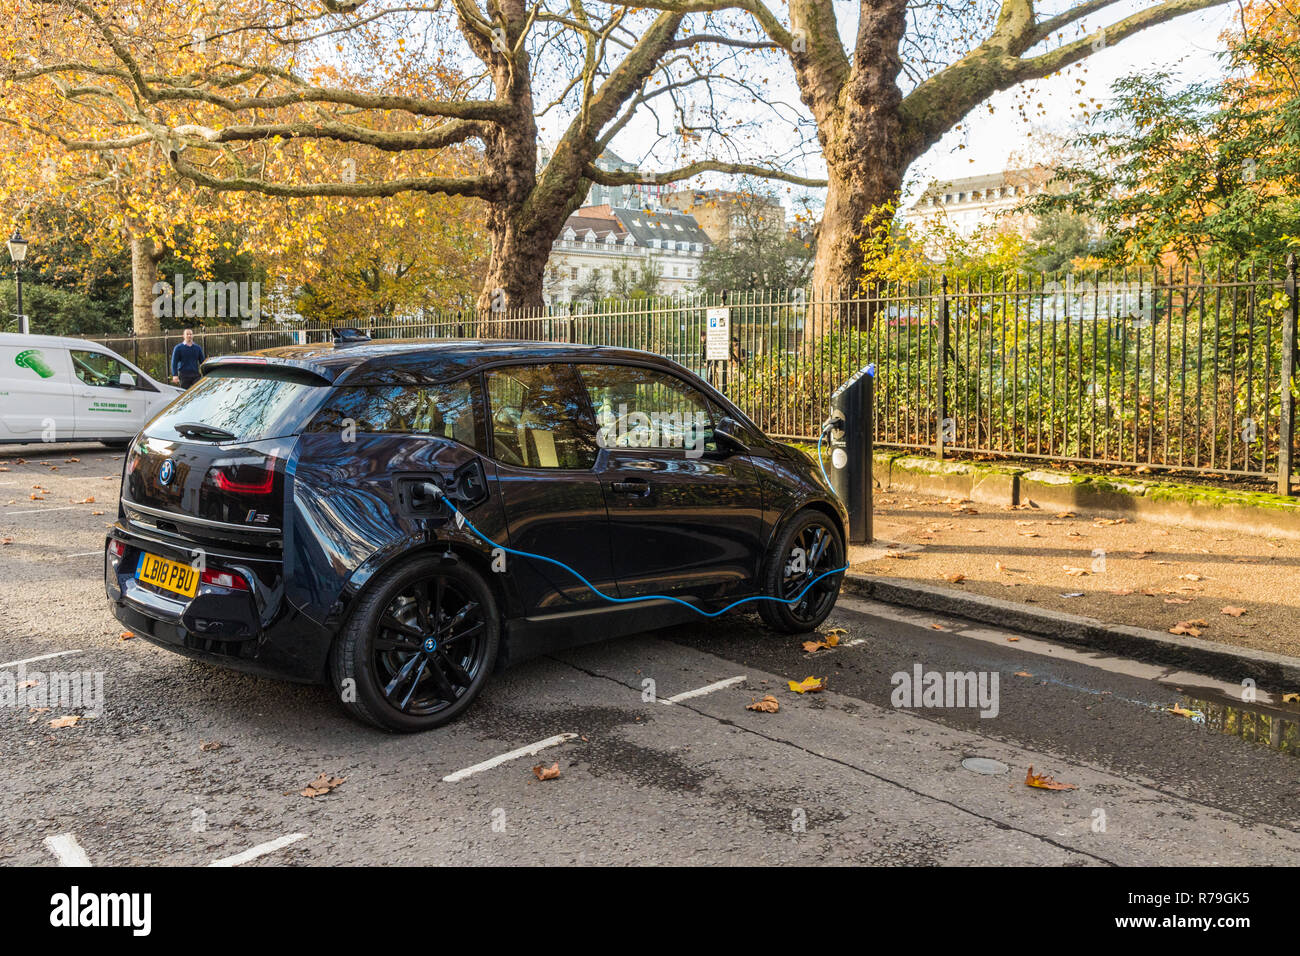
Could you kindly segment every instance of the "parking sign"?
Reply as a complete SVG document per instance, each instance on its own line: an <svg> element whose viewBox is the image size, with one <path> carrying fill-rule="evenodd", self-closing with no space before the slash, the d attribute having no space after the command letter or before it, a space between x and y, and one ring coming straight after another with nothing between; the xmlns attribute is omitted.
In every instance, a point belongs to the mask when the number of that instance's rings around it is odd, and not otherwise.
<svg viewBox="0 0 1300 956"><path fill-rule="evenodd" d="M724 307L706 309L707 330L706 335L706 351L705 360L710 361L726 361L730 356L729 307Z"/></svg>

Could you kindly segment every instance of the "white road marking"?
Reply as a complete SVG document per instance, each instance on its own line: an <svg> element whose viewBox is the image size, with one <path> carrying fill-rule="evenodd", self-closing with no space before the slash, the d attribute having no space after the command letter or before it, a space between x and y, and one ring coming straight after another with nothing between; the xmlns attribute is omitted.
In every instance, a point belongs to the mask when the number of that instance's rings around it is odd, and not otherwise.
<svg viewBox="0 0 1300 956"><path fill-rule="evenodd" d="M9 662L0 663L0 668L5 668L17 666L57 657L82 653L82 650L72 650L68 651L57 652Z"/></svg>
<svg viewBox="0 0 1300 956"><path fill-rule="evenodd" d="M727 679L664 699L659 699L662 704L673 704L688 699L705 695L737 684L746 680L746 675L735 677Z"/></svg>
<svg viewBox="0 0 1300 956"><path fill-rule="evenodd" d="M31 509L26 510L12 511L0 513L0 517L7 517L30 514L45 513L67 510L74 510L82 506L74 505L49 508Z"/></svg>
<svg viewBox="0 0 1300 956"><path fill-rule="evenodd" d="M279 850L306 837L305 833L294 833L265 843L259 844L233 856L221 859L208 864L209 867L227 868L237 866L259 857Z"/></svg>
<svg viewBox="0 0 1300 956"><path fill-rule="evenodd" d="M104 549L97 549L99 550L92 551L75 553L67 555L67 557L77 557L95 555L101 555L104 553Z"/></svg>
<svg viewBox="0 0 1300 956"><path fill-rule="evenodd" d="M457 771L442 778L444 782L458 782L472 775L495 767L518 758L528 756L534 756L542 750L576 738L577 733L562 733L533 744L517 749L464 769Z"/></svg>
<svg viewBox="0 0 1300 956"><path fill-rule="evenodd" d="M67 833L45 838L44 844L55 856L62 867L88 867L92 865L85 851L71 833Z"/></svg>

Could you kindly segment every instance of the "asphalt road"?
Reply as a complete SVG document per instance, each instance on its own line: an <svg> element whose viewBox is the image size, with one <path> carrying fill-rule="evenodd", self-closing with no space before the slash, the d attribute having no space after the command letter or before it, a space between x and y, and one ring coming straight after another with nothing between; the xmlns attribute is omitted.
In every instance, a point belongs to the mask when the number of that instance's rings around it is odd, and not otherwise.
<svg viewBox="0 0 1300 956"><path fill-rule="evenodd" d="M1237 737L1213 729L1223 706L1241 707L1238 689L1198 677L1090 655L1037 639L845 597L829 624L847 630L838 647L806 653L798 640L769 635L752 615L607 642L525 664L496 678L464 720L419 736L391 736L349 722L324 689L260 680L191 662L137 639L125 640L105 601L101 580L103 531L115 514L120 458L95 447L0 448L0 564L0 672L23 669L102 672L105 704L98 716L55 730L49 721L78 711L0 707L0 861L41 866L84 858L93 864L271 865L372 864L772 864L1300 864L1300 761L1253 739L1268 714L1291 740L1297 707L1261 699L1229 722ZM921 670L998 676L997 716L984 717L974 707L895 708L893 676ZM1054 792L1024 785L1028 766L1078 788ZM314 800L298 793L321 772L346 779ZM969 756L999 760L1007 772L983 775L962 767ZM827 677L825 692L795 695L786 681ZM745 705L770 693L781 703L776 714L747 711ZM540 782L530 768L555 763L561 776ZM1169 712L1176 705L1206 714L1207 724ZM547 741L535 755L500 757Z"/></svg>

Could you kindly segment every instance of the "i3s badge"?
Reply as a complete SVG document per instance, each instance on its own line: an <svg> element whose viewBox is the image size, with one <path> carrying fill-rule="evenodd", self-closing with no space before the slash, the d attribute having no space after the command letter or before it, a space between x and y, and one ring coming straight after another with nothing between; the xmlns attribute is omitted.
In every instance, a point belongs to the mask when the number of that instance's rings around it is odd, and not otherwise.
<svg viewBox="0 0 1300 956"><path fill-rule="evenodd" d="M160 485L165 486L170 484L174 476L175 470L174 461L170 458L163 461L159 469L158 478Z"/></svg>

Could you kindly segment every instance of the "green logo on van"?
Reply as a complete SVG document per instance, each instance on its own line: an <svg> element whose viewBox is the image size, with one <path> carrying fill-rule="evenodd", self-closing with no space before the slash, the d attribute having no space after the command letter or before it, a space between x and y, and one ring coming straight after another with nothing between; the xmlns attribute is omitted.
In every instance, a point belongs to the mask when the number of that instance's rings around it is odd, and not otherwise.
<svg viewBox="0 0 1300 956"><path fill-rule="evenodd" d="M15 364L20 367L27 368L35 372L42 378L49 378L55 376L55 371L49 366L40 350L32 349L20 352L15 358Z"/></svg>

